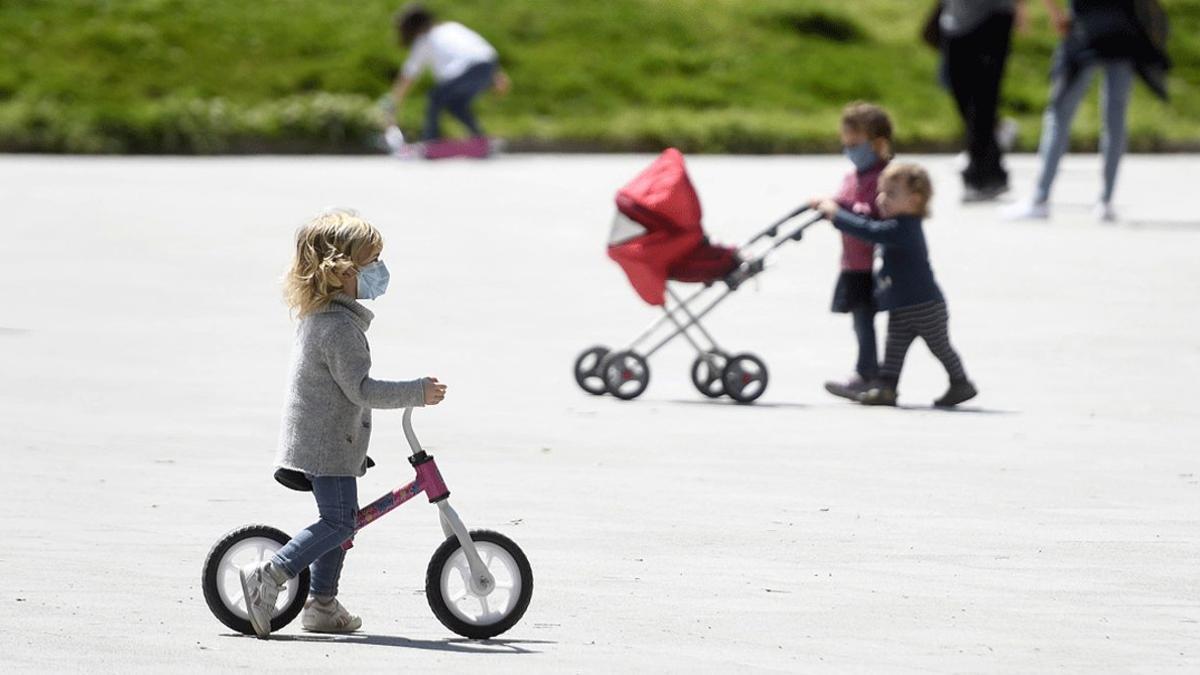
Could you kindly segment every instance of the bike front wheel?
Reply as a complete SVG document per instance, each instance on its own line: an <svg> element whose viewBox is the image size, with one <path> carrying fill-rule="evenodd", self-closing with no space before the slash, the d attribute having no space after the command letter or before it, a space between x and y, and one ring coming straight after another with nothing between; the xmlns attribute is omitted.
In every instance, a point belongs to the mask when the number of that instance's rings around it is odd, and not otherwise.
<svg viewBox="0 0 1200 675"><path fill-rule="evenodd" d="M504 535L488 530L473 530L470 536L482 561L494 579L494 586L483 593L471 583L472 577L465 553L456 536L448 537L435 552L427 568L426 593L430 607L440 622L456 634L473 639L487 639L508 631L520 620L528 607L533 591L533 578L529 561L519 547Z"/></svg>

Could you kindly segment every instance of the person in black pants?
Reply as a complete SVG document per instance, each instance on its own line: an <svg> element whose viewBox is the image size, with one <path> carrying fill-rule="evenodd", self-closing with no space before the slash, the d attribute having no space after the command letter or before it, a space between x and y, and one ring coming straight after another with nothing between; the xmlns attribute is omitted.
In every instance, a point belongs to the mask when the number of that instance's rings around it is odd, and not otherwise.
<svg viewBox="0 0 1200 675"><path fill-rule="evenodd" d="M1018 15L1024 14L1024 0L944 0L939 19L946 78L965 126L969 164L962 173L964 187L963 202L991 200L1008 190L1008 175L1002 163L1002 153L996 138L996 131L1001 83L1010 48L1011 34Z"/></svg>

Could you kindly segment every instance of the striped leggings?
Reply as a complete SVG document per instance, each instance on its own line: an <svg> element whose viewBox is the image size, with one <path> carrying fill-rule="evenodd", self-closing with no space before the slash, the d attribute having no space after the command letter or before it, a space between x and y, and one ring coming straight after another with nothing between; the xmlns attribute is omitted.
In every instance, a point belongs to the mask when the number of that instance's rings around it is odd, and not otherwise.
<svg viewBox="0 0 1200 675"><path fill-rule="evenodd" d="M880 378L894 386L898 381L908 348L917 337L921 337L934 355L944 366L952 382L967 379L961 360L950 343L948 332L948 310L945 302L934 301L893 310L889 313L884 362L880 369Z"/></svg>

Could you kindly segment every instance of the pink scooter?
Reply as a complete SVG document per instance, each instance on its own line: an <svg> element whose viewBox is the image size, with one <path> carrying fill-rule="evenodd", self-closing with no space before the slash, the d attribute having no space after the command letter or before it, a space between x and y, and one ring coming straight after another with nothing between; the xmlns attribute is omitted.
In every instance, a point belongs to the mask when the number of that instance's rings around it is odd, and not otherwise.
<svg viewBox="0 0 1200 675"><path fill-rule="evenodd" d="M487 639L507 631L519 621L529 605L533 588L532 570L524 552L506 536L490 530L468 530L448 501L449 492L432 456L423 450L411 426L412 408L403 413L403 431L413 452L409 461L416 471L416 479L358 510L356 532L423 492L438 508L445 539L433 554L426 571L426 598L436 618L451 631L467 638ZM218 620L229 628L245 634L253 634L237 570L246 564L268 560L291 539L280 529L258 524L239 527L223 536L208 553L202 573L202 587L207 604ZM284 627L300 613L308 595L310 571L306 568L281 589L271 621L272 633ZM348 549L353 545L350 539L342 547Z"/></svg>
<svg viewBox="0 0 1200 675"><path fill-rule="evenodd" d="M385 130L384 139L392 155L401 159L415 159L422 158L430 160L446 159L459 157L464 158L484 159L502 151L503 144L502 140L485 137L475 137L464 139L442 139L413 143L407 142L401 130L395 126L390 126Z"/></svg>

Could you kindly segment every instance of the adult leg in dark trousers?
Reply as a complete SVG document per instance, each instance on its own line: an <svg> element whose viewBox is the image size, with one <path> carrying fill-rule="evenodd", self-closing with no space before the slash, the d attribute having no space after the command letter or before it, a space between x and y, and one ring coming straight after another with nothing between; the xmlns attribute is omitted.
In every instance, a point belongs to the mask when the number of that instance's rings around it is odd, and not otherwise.
<svg viewBox="0 0 1200 675"><path fill-rule="evenodd" d="M962 174L965 187L993 196L1007 188L1008 176L1001 162L1001 152L995 136L1002 76L1009 54L1014 14L1001 12L993 15L967 34L946 39L944 44L946 65L951 89L966 130L969 164Z"/></svg>
<svg viewBox="0 0 1200 675"><path fill-rule="evenodd" d="M425 124L423 135L425 140L433 140L441 137L439 116L444 108L465 125L473 137L485 135L471 108L473 100L492 85L497 65L494 61L477 64L467 69L462 75L438 85L429 93Z"/></svg>

